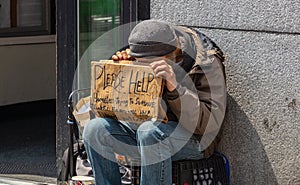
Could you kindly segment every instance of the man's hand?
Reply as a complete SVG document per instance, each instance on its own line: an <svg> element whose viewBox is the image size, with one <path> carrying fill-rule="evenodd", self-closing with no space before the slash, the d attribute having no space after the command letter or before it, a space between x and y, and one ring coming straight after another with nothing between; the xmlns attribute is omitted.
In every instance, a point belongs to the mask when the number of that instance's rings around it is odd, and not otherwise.
<svg viewBox="0 0 300 185"><path fill-rule="evenodd" d="M172 66L167 63L166 60L162 59L163 60L157 60L150 63L150 65L152 68L156 76L161 77L166 80L166 85L168 90L171 91L175 90L177 86L176 76L172 67ZM126 49L126 50L116 52L116 54L112 56L112 58L114 61L125 60L134 60L134 58L129 55L130 49ZM144 62L146 63L150 60L146 59L143 59L145 60Z"/></svg>
<svg viewBox="0 0 300 185"><path fill-rule="evenodd" d="M172 91L176 89L177 85L176 76L172 67L164 60L159 60L151 63L150 65L154 71L154 72L156 76L164 78L166 81L166 86L169 91Z"/></svg>
<svg viewBox="0 0 300 185"><path fill-rule="evenodd" d="M123 60L133 60L134 58L129 55L130 49L126 49L126 50L116 52L116 54L112 56L112 60L116 61Z"/></svg>

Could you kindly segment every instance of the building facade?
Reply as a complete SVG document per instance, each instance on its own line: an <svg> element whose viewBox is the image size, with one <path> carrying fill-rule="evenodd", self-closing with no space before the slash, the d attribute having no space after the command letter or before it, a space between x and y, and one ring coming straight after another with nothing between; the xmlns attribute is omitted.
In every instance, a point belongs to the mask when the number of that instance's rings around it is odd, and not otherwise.
<svg viewBox="0 0 300 185"><path fill-rule="evenodd" d="M258 185L289 184L293 185L300 184L299 168L300 164L300 116L299 112L300 92L299 78L300 74L300 17L298 11L300 7L300 1L274 1L222 1L178 0L174 1L166 0L119 0L107 1L71 0L57 1L53 4L51 0L39 1L31 0L29 4L19 4L14 1L1 1L0 13L1 17L0 28L1 81L0 88L0 105L6 105L23 102L50 99L56 99L57 109L57 165L58 171L62 166L62 155L68 144L69 136L68 131L69 127L65 124L68 116L68 96L74 88L73 80L81 59L89 46L93 42L103 33L119 25L145 19L160 19L176 24L191 26L211 37L224 51L227 56L226 67L228 99L228 105L222 133L222 139L219 148L229 159L231 167L231 184L253 184ZM35 18L28 17L26 7L35 6ZM53 30L53 15L56 16L56 26Z"/></svg>

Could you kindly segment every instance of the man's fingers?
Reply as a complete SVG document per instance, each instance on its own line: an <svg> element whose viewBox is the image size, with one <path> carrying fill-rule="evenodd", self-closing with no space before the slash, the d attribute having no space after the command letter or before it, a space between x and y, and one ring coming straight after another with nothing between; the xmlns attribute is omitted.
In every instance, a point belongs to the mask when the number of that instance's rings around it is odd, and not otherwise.
<svg viewBox="0 0 300 185"><path fill-rule="evenodd" d="M119 60L118 56L114 55L112 56L112 60Z"/></svg>
<svg viewBox="0 0 300 185"><path fill-rule="evenodd" d="M155 72L156 74L161 71L164 71L169 73L173 71L171 70L170 66L166 65L159 65L161 66L157 66L152 70L154 70L154 74Z"/></svg>
<svg viewBox="0 0 300 185"><path fill-rule="evenodd" d="M122 57L123 60L127 60L128 59L128 55L126 51L124 49L121 53Z"/></svg>
<svg viewBox="0 0 300 185"><path fill-rule="evenodd" d="M123 56L122 58L122 54L119 50L117 53L116 51L116 54L119 60L122 60Z"/></svg>
<svg viewBox="0 0 300 185"><path fill-rule="evenodd" d="M165 71L160 71L155 74L157 77L163 77L164 79L168 79L167 78L169 75L169 73Z"/></svg>
<svg viewBox="0 0 300 185"><path fill-rule="evenodd" d="M167 65L169 64L165 63L167 62L163 60L159 60L159 61L152 62L150 65L152 68L153 69L157 68L158 66Z"/></svg>
<svg viewBox="0 0 300 185"><path fill-rule="evenodd" d="M154 71L156 73L160 71L173 72L173 70L171 66L165 61L164 60L160 60L158 61L152 62L150 65Z"/></svg>
<svg viewBox="0 0 300 185"><path fill-rule="evenodd" d="M112 56L112 59L115 60L132 60L133 58L129 55L130 49L128 49L121 51L117 51L115 55Z"/></svg>
<svg viewBox="0 0 300 185"><path fill-rule="evenodd" d="M127 60L131 59L131 57L128 53L131 51L128 49L121 51L117 51L115 55L112 56L112 59L115 60Z"/></svg>
<svg viewBox="0 0 300 185"><path fill-rule="evenodd" d="M171 65L170 65L164 60L159 60L161 61L156 61L151 63L150 65L152 68L154 72L157 77L161 77L165 79L166 81L166 87L167 87L169 91L173 91L176 88L177 84L176 80L176 76L173 69Z"/></svg>

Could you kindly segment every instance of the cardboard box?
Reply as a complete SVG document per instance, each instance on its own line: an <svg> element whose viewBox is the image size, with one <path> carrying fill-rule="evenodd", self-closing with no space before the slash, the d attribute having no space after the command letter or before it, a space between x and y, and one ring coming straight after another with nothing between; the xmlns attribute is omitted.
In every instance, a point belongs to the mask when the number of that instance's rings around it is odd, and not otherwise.
<svg viewBox="0 0 300 185"><path fill-rule="evenodd" d="M155 76L151 67L147 65L136 65L129 61L120 61L118 64L110 60L102 60L98 62L92 62L91 67L91 108L97 117L110 117L119 120L121 120L139 124L148 120L157 121L166 121L166 115L164 111L161 107L161 98L164 84L164 80Z"/></svg>

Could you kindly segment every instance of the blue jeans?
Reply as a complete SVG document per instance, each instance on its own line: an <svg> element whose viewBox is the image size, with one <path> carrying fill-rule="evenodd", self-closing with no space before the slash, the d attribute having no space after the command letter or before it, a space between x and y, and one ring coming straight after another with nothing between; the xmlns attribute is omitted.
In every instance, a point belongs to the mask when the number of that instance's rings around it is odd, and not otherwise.
<svg viewBox="0 0 300 185"><path fill-rule="evenodd" d="M127 156L134 159L139 159L141 162L141 174L140 185L172 185L172 161L187 159L199 159L203 157L203 153L201 152L200 143L194 136L177 123L171 121L166 124L157 122L148 121L139 126L137 130L133 130L126 122L122 122L108 118L97 118L90 121L85 127L83 135L85 145L94 173L96 185L121 185L121 178L118 165L116 161L115 153Z"/></svg>

